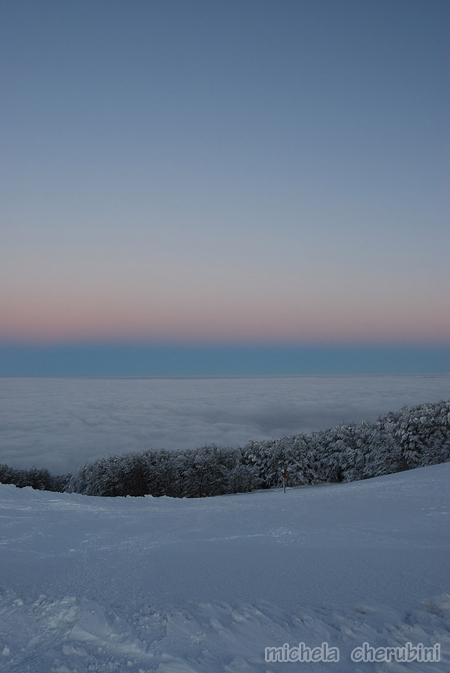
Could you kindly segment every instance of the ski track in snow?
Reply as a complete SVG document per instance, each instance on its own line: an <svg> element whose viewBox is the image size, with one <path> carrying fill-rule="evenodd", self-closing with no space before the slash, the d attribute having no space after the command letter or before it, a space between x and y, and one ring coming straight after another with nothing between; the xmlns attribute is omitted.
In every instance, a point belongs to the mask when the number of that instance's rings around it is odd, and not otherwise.
<svg viewBox="0 0 450 673"><path fill-rule="evenodd" d="M194 500L162 498L105 498L41 492L0 485L0 673L219 673L275 673L279 671L303 671L443 673L450 670L449 493L450 463L355 483L259 492ZM440 663L352 663L349 652L366 641L373 647L402 646L407 643L442 646ZM340 663L265 663L264 647L298 646L300 641L313 648L324 642L340 649Z"/></svg>

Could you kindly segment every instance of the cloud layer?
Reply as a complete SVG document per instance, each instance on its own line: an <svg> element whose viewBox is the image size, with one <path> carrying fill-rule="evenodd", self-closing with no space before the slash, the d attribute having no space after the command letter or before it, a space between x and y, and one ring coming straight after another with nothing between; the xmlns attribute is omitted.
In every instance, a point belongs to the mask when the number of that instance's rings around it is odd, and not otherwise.
<svg viewBox="0 0 450 673"><path fill-rule="evenodd" d="M46 467L54 473L71 472L83 464L104 456L151 449L187 449L213 443L223 446L241 446L250 440L265 439L302 432L307 433L333 426L341 422L375 420L379 414L406 406L450 398L450 375L440 376L313 377L155 379L0 379L0 461L15 467Z"/></svg>

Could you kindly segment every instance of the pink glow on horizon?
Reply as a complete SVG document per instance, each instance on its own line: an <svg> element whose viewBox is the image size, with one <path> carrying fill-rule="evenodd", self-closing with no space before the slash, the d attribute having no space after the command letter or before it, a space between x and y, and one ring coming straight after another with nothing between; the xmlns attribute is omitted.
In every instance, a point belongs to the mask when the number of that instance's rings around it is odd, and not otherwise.
<svg viewBox="0 0 450 673"><path fill-rule="evenodd" d="M304 301L297 304L290 301L276 303L260 298L252 302L223 300L217 301L193 300L189 302L162 297L144 304L139 300L125 302L112 299L63 297L42 303L34 299L15 301L11 298L1 301L0 339L6 341L58 342L88 340L179 342L201 341L224 343L239 342L243 343L332 342L446 342L450 340L450 318L445 316L434 307L422 306L418 314L415 307L407 306L402 309L395 305L374 306L356 302L327 305L323 302Z"/></svg>

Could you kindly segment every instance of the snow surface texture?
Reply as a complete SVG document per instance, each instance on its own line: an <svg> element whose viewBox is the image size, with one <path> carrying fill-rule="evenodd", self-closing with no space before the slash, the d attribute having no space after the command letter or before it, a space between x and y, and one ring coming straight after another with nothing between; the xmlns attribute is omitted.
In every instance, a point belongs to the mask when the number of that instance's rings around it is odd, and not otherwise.
<svg viewBox="0 0 450 673"><path fill-rule="evenodd" d="M107 498L45 492L0 485L1 532L0 549L0 671L23 673L113 672L150 673L269 673L299 671L444 673L450 669L450 538L449 463L352 483L265 491L203 499L137 498ZM349 652L366 642L375 647L423 643L426 647L441 643L440 663L352 663ZM340 649L340 663L265 663L263 649L302 642L311 648L325 642Z"/></svg>
<svg viewBox="0 0 450 673"><path fill-rule="evenodd" d="M414 376L320 376L195 379L42 379L0 378L0 462L17 468L46 467L54 474L72 473L86 463L105 457L155 449L180 450L214 444L232 447L243 446L250 440L261 441L298 433L306 434L345 423L376 420L380 414L410 406L450 398L450 375L418 375Z"/></svg>

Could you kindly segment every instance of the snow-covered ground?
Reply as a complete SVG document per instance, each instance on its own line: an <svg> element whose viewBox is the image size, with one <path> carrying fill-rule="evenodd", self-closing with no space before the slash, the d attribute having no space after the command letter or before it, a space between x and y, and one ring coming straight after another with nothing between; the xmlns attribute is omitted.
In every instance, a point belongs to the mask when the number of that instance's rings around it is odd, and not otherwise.
<svg viewBox="0 0 450 673"><path fill-rule="evenodd" d="M193 500L165 498L104 498L42 492L0 485L1 532L0 555L0 672L60 673L77 672L239 673L288 671L346 671L442 672L450 670L450 463L353 483L299 488ZM442 646L440 663L352 663L349 653L366 641L373 647L401 646L407 643ZM265 663L265 647L298 646L300 641L313 648L325 642L341 651L339 663Z"/></svg>

